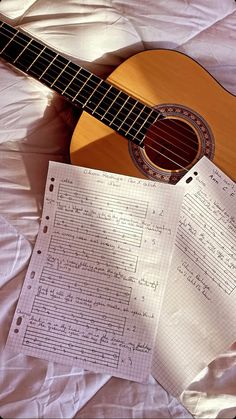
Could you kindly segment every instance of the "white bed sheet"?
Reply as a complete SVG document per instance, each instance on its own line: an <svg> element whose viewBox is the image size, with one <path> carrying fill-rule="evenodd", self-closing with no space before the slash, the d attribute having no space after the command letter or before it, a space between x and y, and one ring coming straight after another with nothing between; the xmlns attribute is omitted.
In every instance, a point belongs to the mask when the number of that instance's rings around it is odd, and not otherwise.
<svg viewBox="0 0 236 419"><path fill-rule="evenodd" d="M48 160L67 161L69 141L76 121L76 114L68 103L39 83L28 78L2 61L0 65L0 216L0 339L2 351L0 358L0 415L4 418L102 418L173 418L192 417L181 404L164 390L151 376L148 384L144 385L57 364L17 354L4 350L5 341L30 255L37 235L42 207ZM198 61L228 90L236 95L236 2L232 0L142 0L58 0L54 2L50 0L1 0L0 5L1 19L19 27L100 76L106 76L122 61L136 52L151 48L171 48L186 53ZM221 355L203 371L183 394L183 403L196 418L231 417L236 416L236 345Z"/></svg>

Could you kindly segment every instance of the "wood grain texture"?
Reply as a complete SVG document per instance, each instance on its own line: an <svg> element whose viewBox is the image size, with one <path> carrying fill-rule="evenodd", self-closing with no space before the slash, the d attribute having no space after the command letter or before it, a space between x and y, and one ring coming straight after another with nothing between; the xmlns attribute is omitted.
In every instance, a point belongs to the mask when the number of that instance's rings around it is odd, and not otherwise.
<svg viewBox="0 0 236 419"><path fill-rule="evenodd" d="M148 50L135 55L124 62L109 76L108 81L120 89L144 103L151 106L166 103L173 103L189 107L202 116L211 128L215 141L215 154L213 161L230 177L234 180L236 179L236 98L222 87L207 71L196 62L182 53L169 50ZM70 152L72 164L95 168L128 175L140 177L145 177L135 166L129 154L127 141L108 127L85 112L83 112L76 127L72 138Z"/></svg>

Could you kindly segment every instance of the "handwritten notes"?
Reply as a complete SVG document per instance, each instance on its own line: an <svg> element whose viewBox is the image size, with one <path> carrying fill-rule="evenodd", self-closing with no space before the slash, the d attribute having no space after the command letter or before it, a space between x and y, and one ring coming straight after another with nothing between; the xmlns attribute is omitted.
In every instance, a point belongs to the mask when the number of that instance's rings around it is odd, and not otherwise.
<svg viewBox="0 0 236 419"><path fill-rule="evenodd" d="M180 216L171 268L156 339L156 347L153 362L153 375L163 386L177 396L184 390L201 370L218 354L235 341L236 307L236 184L204 156L194 167L179 183L185 185L185 194Z"/></svg>
<svg viewBox="0 0 236 419"><path fill-rule="evenodd" d="M139 381L145 381L150 371L156 330L169 266L174 245L178 217L183 195L183 188L99 171L51 162L48 173L41 227L12 324L7 343L11 348L29 355L85 368Z"/></svg>

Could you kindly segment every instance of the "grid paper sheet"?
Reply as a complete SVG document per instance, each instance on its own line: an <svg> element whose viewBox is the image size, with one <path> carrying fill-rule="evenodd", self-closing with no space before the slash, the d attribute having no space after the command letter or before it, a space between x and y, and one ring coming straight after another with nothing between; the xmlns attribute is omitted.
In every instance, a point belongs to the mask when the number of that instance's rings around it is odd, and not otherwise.
<svg viewBox="0 0 236 419"><path fill-rule="evenodd" d="M175 396L179 396L201 370L205 367L220 353L225 350L235 341L236 307L236 184L231 180L211 162L204 156L179 183L187 185L185 193L176 238L176 242L160 319L156 339L156 343L152 371L154 377L169 391Z"/></svg>
<svg viewBox="0 0 236 419"><path fill-rule="evenodd" d="M184 190L181 186L164 185L149 181L54 162L50 162L40 230L9 334L7 344L12 349L29 355L80 367L142 382L146 380L150 372L156 329L160 312L169 264L173 250L178 218Z"/></svg>

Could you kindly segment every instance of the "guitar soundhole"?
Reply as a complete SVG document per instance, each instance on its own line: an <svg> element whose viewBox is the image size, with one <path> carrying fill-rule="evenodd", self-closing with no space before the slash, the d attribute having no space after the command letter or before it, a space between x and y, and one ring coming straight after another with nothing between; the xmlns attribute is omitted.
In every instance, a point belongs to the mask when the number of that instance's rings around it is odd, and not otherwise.
<svg viewBox="0 0 236 419"><path fill-rule="evenodd" d="M150 127L146 134L144 141L144 147L142 148L129 141L129 151L134 163L137 167L147 178L158 181L174 184L178 182L183 175L204 155L213 160L215 148L214 145L214 138L210 128L204 118L191 109L181 105L175 104L163 104L155 107L160 111L164 118L160 119Z"/></svg>
<svg viewBox="0 0 236 419"><path fill-rule="evenodd" d="M147 156L154 165L165 170L178 171L188 167L196 160L199 148L199 139L194 129L184 121L174 118L159 119L147 132L144 143L145 145L145 151Z"/></svg>

